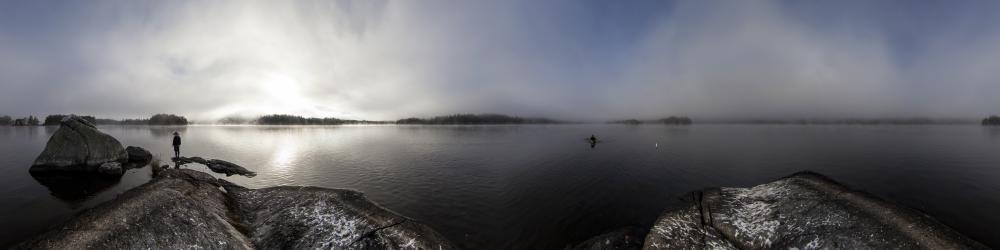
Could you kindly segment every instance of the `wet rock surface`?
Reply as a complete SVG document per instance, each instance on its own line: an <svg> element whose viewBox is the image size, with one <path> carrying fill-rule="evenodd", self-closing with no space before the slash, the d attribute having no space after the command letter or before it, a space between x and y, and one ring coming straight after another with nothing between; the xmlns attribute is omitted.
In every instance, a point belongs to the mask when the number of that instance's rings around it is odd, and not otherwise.
<svg viewBox="0 0 1000 250"><path fill-rule="evenodd" d="M129 156L119 141L113 137L98 131L95 125L80 117L69 115L61 121L59 129L51 136L44 150L35 160L30 170L34 172L93 172L102 164L109 162L126 162Z"/></svg>
<svg viewBox="0 0 1000 250"><path fill-rule="evenodd" d="M250 177L256 176L256 173L236 164L227 161L216 159L211 159L207 160L198 156L194 157L176 157L172 158L172 161L179 166L192 163L198 163L206 166L213 172L225 174L228 176L239 175Z"/></svg>
<svg viewBox="0 0 1000 250"><path fill-rule="evenodd" d="M134 146L129 146L125 149L128 156L129 161L132 162L144 165L151 161L153 156L149 151L143 148Z"/></svg>
<svg viewBox="0 0 1000 250"><path fill-rule="evenodd" d="M119 176L123 174L124 170L121 163L115 162L108 162L103 164L102 164L98 167L97 172L101 174L112 176Z"/></svg>
<svg viewBox="0 0 1000 250"><path fill-rule="evenodd" d="M657 220L644 241L644 249L680 249L701 248L724 249L960 249L989 249L983 245L960 234L930 217L917 211L889 203L862 192L851 190L823 176L812 173L800 173L779 180L750 188L714 188L693 193L684 200L689 205L665 213Z"/></svg>
<svg viewBox="0 0 1000 250"><path fill-rule="evenodd" d="M250 249L251 246L245 237L233 226L234 220L229 216L226 207L226 197L218 187L217 181L208 174L190 170L176 170L163 172L150 182L124 193L114 200L102 204L79 215L65 224L14 247L14 249L189 249L194 248L217 249Z"/></svg>
<svg viewBox="0 0 1000 250"><path fill-rule="evenodd" d="M17 245L14 249L285 249L292 248L361 249L452 249L451 244L432 229L384 209L364 198L362 194L353 191L306 187L277 187L261 189L249 189L215 178L208 174L188 169L169 169L161 171L150 182L127 192L115 199L79 214L76 218L41 235Z"/></svg>

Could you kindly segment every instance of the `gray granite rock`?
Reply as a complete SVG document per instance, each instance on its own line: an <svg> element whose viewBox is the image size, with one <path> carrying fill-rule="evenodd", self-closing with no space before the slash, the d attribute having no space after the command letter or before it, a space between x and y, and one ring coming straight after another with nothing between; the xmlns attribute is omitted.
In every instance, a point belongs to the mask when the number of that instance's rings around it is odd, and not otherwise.
<svg viewBox="0 0 1000 250"><path fill-rule="evenodd" d="M355 191L312 187L298 187L284 186L252 190L228 185L226 189L234 198L235 204L251 230L249 236L251 242L261 249L453 249L450 243L442 236L430 228L382 208L366 199L362 194Z"/></svg>
<svg viewBox="0 0 1000 250"><path fill-rule="evenodd" d="M68 222L21 244L14 249L252 249L252 246L244 235L233 225L240 225L228 212L226 195L221 191L215 178L207 174L191 170L168 170L163 172L148 183L124 193L119 197L80 214Z"/></svg>
<svg viewBox="0 0 1000 250"><path fill-rule="evenodd" d="M66 172L92 172L100 165L109 162L124 162L128 160L128 155L118 140L111 136L100 132L95 125L77 116L69 115L62 120L59 128L50 138L44 150L35 160L30 170L34 172L59 171Z"/></svg>
<svg viewBox="0 0 1000 250"><path fill-rule="evenodd" d="M119 176L123 174L124 170L121 164L117 162L108 162L103 164L98 167L97 172L101 174L113 176Z"/></svg>
<svg viewBox="0 0 1000 250"><path fill-rule="evenodd" d="M432 229L384 209L364 198L362 194L353 191L307 187L277 187L261 189L248 189L194 170L184 169L167 169L161 171L148 183L127 192L115 199L84 212L65 224L14 247L16 249L453 249L450 243Z"/></svg>
<svg viewBox="0 0 1000 250"><path fill-rule="evenodd" d="M139 163L144 165L152 160L152 154L144 148L133 146L129 146L125 148L128 155L129 162Z"/></svg>
<svg viewBox="0 0 1000 250"><path fill-rule="evenodd" d="M227 161L216 159L211 159L207 160L203 158L195 156L196 157L176 157L172 158L172 161L179 166L192 163L198 163L206 166L213 172L226 174L227 176L236 175L241 175L249 177L255 177L256 173L236 164Z"/></svg>
<svg viewBox="0 0 1000 250"><path fill-rule="evenodd" d="M227 161L216 159L208 160L207 167L214 172L219 173L223 173L229 176L234 175L234 174L243 176L252 177L256 176L256 173L236 164Z"/></svg>
<svg viewBox="0 0 1000 250"><path fill-rule="evenodd" d="M688 206L665 213L655 223L644 243L645 249L871 249L989 249L983 245L966 237L926 215L914 210L892 204L862 192L851 190L823 176L812 173L800 173L776 181L749 188L715 188L693 193L688 200Z"/></svg>

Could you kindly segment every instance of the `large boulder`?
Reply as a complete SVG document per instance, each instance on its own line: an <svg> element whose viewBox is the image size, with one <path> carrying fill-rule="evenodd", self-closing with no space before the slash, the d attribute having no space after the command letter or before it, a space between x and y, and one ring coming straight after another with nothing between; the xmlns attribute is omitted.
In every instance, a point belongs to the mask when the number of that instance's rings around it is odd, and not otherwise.
<svg viewBox="0 0 1000 250"><path fill-rule="evenodd" d="M152 159L152 154L144 148L133 146L129 146L125 148L128 155L128 160L131 162L143 164L149 163Z"/></svg>
<svg viewBox="0 0 1000 250"><path fill-rule="evenodd" d="M308 187L279 187L260 189L248 189L194 170L184 169L167 169L161 171L148 183L126 192L117 198L82 213L65 224L18 245L13 249L453 249L450 243L430 228L384 209L366 199L359 193L353 191Z"/></svg>
<svg viewBox="0 0 1000 250"><path fill-rule="evenodd" d="M119 141L113 137L99 131L95 125L84 119L76 116L71 115L66 117L61 121L59 129L51 136L44 150L36 159L30 170L34 172L55 171L82 172L91 172L95 170L102 164L109 162L126 162L129 156Z"/></svg>
<svg viewBox="0 0 1000 250"><path fill-rule="evenodd" d="M644 243L644 249L691 249L695 248L728 249L988 249L983 245L968 238L922 213L886 202L865 193L851 190L823 176L812 173L800 173L776 181L749 188L714 188L692 193L682 205L663 214L655 223Z"/></svg>

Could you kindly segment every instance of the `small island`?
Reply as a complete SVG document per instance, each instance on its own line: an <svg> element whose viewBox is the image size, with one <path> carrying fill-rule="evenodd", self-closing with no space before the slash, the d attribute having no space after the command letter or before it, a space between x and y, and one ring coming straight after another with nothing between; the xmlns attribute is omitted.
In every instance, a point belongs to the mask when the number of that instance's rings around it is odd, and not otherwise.
<svg viewBox="0 0 1000 250"><path fill-rule="evenodd" d="M453 114L455 115L439 116L425 119L423 118L411 118L401 119L396 122L396 124L551 124L562 123L553 119L543 118L528 118L498 114Z"/></svg>
<svg viewBox="0 0 1000 250"><path fill-rule="evenodd" d="M983 119L982 124L984 126L1000 126L1000 116L994 116L996 115Z"/></svg>
<svg viewBox="0 0 1000 250"><path fill-rule="evenodd" d="M644 121L635 119L613 120L606 123L613 124L618 124L637 125L647 123L654 124L677 125L690 125L694 122L690 118L682 116L668 116L670 117L649 121Z"/></svg>
<svg viewBox="0 0 1000 250"><path fill-rule="evenodd" d="M606 123L613 124L621 124L634 125L638 125L643 123L643 121L635 119L626 119L624 120L617 120L609 121Z"/></svg>

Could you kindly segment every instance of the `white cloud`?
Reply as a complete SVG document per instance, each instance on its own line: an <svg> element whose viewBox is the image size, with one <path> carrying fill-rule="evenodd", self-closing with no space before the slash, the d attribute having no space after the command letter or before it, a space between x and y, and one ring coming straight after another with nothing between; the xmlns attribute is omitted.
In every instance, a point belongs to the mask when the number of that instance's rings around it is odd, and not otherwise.
<svg viewBox="0 0 1000 250"><path fill-rule="evenodd" d="M538 3L531 1L496 2L372 1L230 1L196 2L169 1L156 3L94 4L74 10L75 14L51 16L55 25L42 25L40 33L22 25L0 25L1 113L83 113L114 117L145 116L157 112L179 113L198 119L212 119L231 114L292 113L301 115L372 119L391 119L461 112L494 112L576 119L647 118L678 114L706 117L816 117L936 115L973 117L999 106L997 77L998 31L970 41L930 32L921 38L934 45L923 47L903 66L897 61L898 45L892 42L891 26L869 21L850 21L829 27L817 27L776 2L678 2L668 10L641 17L636 9L622 16L574 1Z"/></svg>

